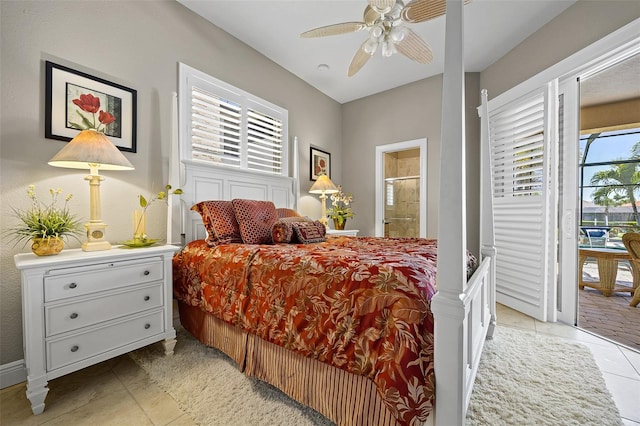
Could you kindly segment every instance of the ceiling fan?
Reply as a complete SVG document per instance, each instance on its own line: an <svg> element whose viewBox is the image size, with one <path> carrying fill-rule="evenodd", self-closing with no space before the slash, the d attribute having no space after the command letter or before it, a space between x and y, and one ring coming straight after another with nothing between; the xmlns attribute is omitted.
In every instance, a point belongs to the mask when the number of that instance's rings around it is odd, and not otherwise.
<svg viewBox="0 0 640 426"><path fill-rule="evenodd" d="M302 33L300 37L320 37L350 33L366 29L369 33L369 37L360 47L352 59L348 71L348 77L356 74L376 52L380 46L383 57L388 57L398 52L419 63L428 64L433 60L433 54L428 44L414 32L403 24L408 23L420 23L444 15L446 11L446 0L411 0L405 5L402 0L368 0L368 5L364 8L363 22L345 22L316 28ZM472 0L465 0L466 5Z"/></svg>

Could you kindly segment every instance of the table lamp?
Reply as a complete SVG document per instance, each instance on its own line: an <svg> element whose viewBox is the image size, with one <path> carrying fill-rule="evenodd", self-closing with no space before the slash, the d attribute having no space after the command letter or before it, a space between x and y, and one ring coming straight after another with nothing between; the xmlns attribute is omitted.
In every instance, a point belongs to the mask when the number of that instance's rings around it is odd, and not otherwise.
<svg viewBox="0 0 640 426"><path fill-rule="evenodd" d="M104 178L98 174L98 169L109 170L134 170L133 166L111 141L102 133L95 130L83 130L53 157L48 164L57 167L80 169L90 169L90 174L84 178L89 181L90 189L90 221L84 224L87 232L87 241L81 246L84 251L110 250L111 246L104 238L107 225L101 220L100 183Z"/></svg>
<svg viewBox="0 0 640 426"><path fill-rule="evenodd" d="M322 215L319 221L327 227L328 225L328 221L326 211L326 202L327 194L331 194L336 193L339 191L338 189L326 174L321 174L312 186L309 191L309 193L316 194L320 194L320 198L322 207Z"/></svg>

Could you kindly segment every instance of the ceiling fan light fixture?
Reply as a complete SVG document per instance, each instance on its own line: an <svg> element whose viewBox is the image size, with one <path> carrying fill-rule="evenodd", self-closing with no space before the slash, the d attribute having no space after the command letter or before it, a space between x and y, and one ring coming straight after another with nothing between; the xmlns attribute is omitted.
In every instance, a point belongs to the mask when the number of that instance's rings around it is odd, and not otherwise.
<svg viewBox="0 0 640 426"><path fill-rule="evenodd" d="M356 74L376 52L380 46L382 56L389 57L398 52L413 61L423 64L427 64L433 62L433 53L429 45L418 35L403 24L409 24L423 22L436 18L445 14L447 0L367 0L367 4L364 10L362 22L346 22L319 27L302 33L301 37L323 37L356 32L366 29L369 37L363 41L353 57L346 74L350 77ZM464 0L465 5L473 0Z"/></svg>
<svg viewBox="0 0 640 426"><path fill-rule="evenodd" d="M366 53L370 55L374 55L377 50L379 44L377 40L372 38L369 38L365 43L363 47L363 49Z"/></svg>
<svg viewBox="0 0 640 426"><path fill-rule="evenodd" d="M393 42L385 40L382 44L382 56L385 57L389 57L396 53L397 51Z"/></svg>
<svg viewBox="0 0 640 426"><path fill-rule="evenodd" d="M381 23L377 25L373 26L370 31L370 36L376 39L379 39L384 33L384 29Z"/></svg>
<svg viewBox="0 0 640 426"><path fill-rule="evenodd" d="M407 30L405 27L399 26L394 26L390 31L390 37L393 42L396 43L402 42L406 37L407 35Z"/></svg>

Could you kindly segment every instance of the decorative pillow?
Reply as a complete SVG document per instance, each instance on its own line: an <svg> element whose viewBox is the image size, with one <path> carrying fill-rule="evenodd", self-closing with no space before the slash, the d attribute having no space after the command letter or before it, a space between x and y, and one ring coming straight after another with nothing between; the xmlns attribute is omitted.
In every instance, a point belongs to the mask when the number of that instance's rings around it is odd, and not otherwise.
<svg viewBox="0 0 640 426"><path fill-rule="evenodd" d="M278 219L275 205L270 201L263 201L240 199L234 199L232 202L236 218L239 224L240 234L244 243L249 244L270 244L272 241L272 226Z"/></svg>
<svg viewBox="0 0 640 426"><path fill-rule="evenodd" d="M230 243L242 243L240 230L231 201L215 200L198 202L190 209L197 212L201 215L207 234L206 243L211 246Z"/></svg>
<svg viewBox="0 0 640 426"><path fill-rule="evenodd" d="M318 221L312 222L294 222L292 223L295 235L300 243L304 244L322 242L326 241L325 235L326 233L326 229L324 225Z"/></svg>
<svg viewBox="0 0 640 426"><path fill-rule="evenodd" d="M292 221L284 221L278 220L272 227L272 241L274 244L285 243L289 243L292 241L293 231Z"/></svg>
<svg viewBox="0 0 640 426"><path fill-rule="evenodd" d="M297 217L301 217L301 215L296 211L292 209L286 208L276 208L277 213L279 218Z"/></svg>
<svg viewBox="0 0 640 426"><path fill-rule="evenodd" d="M310 218L306 217L298 216L292 216L288 217L283 217L277 220L272 227L271 234L272 232L272 242L277 244L280 243L286 243L297 242L297 239L295 237L293 229L293 223L300 222L313 222Z"/></svg>

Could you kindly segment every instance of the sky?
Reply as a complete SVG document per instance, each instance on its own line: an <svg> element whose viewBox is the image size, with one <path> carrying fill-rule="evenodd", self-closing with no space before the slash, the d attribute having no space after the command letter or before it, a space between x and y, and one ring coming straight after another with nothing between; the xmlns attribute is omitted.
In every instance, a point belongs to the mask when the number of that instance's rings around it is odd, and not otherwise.
<svg viewBox="0 0 640 426"><path fill-rule="evenodd" d="M640 142L640 130L635 129L631 130L615 131L602 133L598 139L590 145L588 156L585 163L612 161L630 158L633 145ZM589 166L584 168L584 183L588 185L593 175L600 170L607 170L611 168L611 164L602 166ZM587 201L592 201L593 188L585 188L583 198ZM583 155L587 140L588 135L580 138L580 155ZM609 137L602 137L610 135Z"/></svg>

